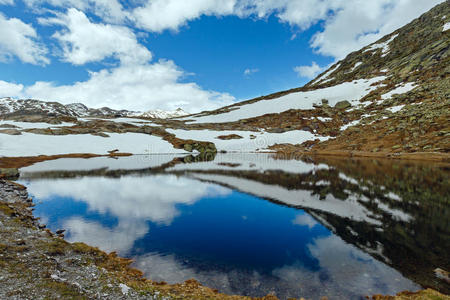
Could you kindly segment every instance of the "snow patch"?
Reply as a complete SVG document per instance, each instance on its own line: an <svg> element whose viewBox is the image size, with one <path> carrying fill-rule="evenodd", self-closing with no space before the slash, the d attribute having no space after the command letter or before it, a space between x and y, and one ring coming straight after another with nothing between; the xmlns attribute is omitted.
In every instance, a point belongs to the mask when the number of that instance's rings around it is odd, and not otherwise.
<svg viewBox="0 0 450 300"><path fill-rule="evenodd" d="M447 23L443 25L443 32L444 32L450 29L450 22L447 22Z"/></svg>
<svg viewBox="0 0 450 300"><path fill-rule="evenodd" d="M381 57L385 57L389 52L390 48L389 49L389 44L399 35L397 34L396 34L393 36L388 40L386 42L376 43L372 45L367 49L364 52L374 51L378 49L382 49L382 53Z"/></svg>
<svg viewBox="0 0 450 300"><path fill-rule="evenodd" d="M405 105L397 105L399 106L395 106L387 108L387 110L392 111L390 112L395 113L399 111L405 107Z"/></svg>
<svg viewBox="0 0 450 300"><path fill-rule="evenodd" d="M347 124L340 127L340 129L341 131L345 131L347 128L358 125L359 124L361 120L355 120Z"/></svg>
<svg viewBox="0 0 450 300"><path fill-rule="evenodd" d="M176 109L178 110L172 111L164 111L159 109L147 111L140 116L146 117L164 119L171 118L180 117L188 115L189 114L180 108Z"/></svg>
<svg viewBox="0 0 450 300"><path fill-rule="evenodd" d="M283 144L287 143L292 144L300 144L308 140L313 140L318 139L322 141L329 139L329 137L325 137L317 136L307 131L300 131L298 130L281 133L270 133L263 131L258 132L248 131L225 131L203 130L195 130L167 129L167 132L174 134L181 139L188 139L212 142L216 145L217 150L223 150L237 152L254 152L266 149L270 146L277 144ZM243 139L222 140L217 138L218 136L235 134L241 136Z"/></svg>
<svg viewBox="0 0 450 300"><path fill-rule="evenodd" d="M340 63L337 64L324 74L316 79L314 82L319 82L323 80L328 78L334 71L340 67Z"/></svg>
<svg viewBox="0 0 450 300"><path fill-rule="evenodd" d="M357 69L362 63L363 62L357 62L350 71L350 73Z"/></svg>
<svg viewBox="0 0 450 300"><path fill-rule="evenodd" d="M398 94L403 94L408 92L412 90L416 87L416 83L412 82L408 82L408 83L401 85L392 90L387 93L386 93L381 96L382 100L386 100L392 98L393 95Z"/></svg>
<svg viewBox="0 0 450 300"><path fill-rule="evenodd" d="M129 291L131 288L126 285L121 283L120 285L119 283L119 286L121 290L124 295L128 295Z"/></svg>
<svg viewBox="0 0 450 300"><path fill-rule="evenodd" d="M246 119L261 116L267 114L280 113L292 109L305 110L314 108L313 105L322 103L322 99L327 99L330 106L334 106L337 102L345 100L349 101L355 106L362 98L379 87L374 84L385 79L385 75L370 79L361 79L350 82L345 82L341 84L325 88L312 91L291 93L276 99L268 100L263 100L249 104L238 106L234 110L220 114L214 115L210 115L187 120L187 121L197 123L217 123L234 122L242 119Z"/></svg>
<svg viewBox="0 0 450 300"><path fill-rule="evenodd" d="M326 117L318 117L316 118L322 122L325 122L332 121L332 118Z"/></svg>
<svg viewBox="0 0 450 300"><path fill-rule="evenodd" d="M113 133L109 133L110 137L107 138L85 134L75 135L63 135L59 136L34 134L25 132L20 135L3 135L0 140L0 156L11 157L16 157L46 155L70 154L79 153L106 154L109 151L117 149L121 152L134 154L169 153L185 153L185 151L178 149L174 149L172 145L168 142L163 140L160 137L136 133L127 133L121 134Z"/></svg>

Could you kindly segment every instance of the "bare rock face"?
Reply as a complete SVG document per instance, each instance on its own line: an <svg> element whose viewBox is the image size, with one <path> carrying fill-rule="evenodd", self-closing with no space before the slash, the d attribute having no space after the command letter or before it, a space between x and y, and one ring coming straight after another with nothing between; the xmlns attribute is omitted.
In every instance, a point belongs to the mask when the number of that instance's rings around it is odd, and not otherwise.
<svg viewBox="0 0 450 300"><path fill-rule="evenodd" d="M346 109L352 106L350 102L345 100L344 101L340 101L336 103L335 108L338 109Z"/></svg>
<svg viewBox="0 0 450 300"><path fill-rule="evenodd" d="M0 134L16 135L20 135L22 134L21 131L20 131L16 129L2 129L1 131L0 129Z"/></svg>

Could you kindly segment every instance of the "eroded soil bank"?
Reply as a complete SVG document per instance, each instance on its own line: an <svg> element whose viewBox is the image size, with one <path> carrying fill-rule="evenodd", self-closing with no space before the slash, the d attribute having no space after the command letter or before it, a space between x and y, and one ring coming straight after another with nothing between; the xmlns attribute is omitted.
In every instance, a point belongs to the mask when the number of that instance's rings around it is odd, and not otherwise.
<svg viewBox="0 0 450 300"><path fill-rule="evenodd" d="M25 187L10 181L0 180L0 299L7 299L253 299L249 297L224 295L201 285L193 279L180 284L170 285L163 282L154 282L143 278L140 271L130 268L130 260L117 257L114 253L108 254L82 243L68 243L63 238L63 233L56 234L51 232L42 225L32 215L33 205ZM416 293L405 292L395 297L387 296L373 296L373 299L450 299L449 297L432 290L427 290ZM270 295L261 299L278 299Z"/></svg>

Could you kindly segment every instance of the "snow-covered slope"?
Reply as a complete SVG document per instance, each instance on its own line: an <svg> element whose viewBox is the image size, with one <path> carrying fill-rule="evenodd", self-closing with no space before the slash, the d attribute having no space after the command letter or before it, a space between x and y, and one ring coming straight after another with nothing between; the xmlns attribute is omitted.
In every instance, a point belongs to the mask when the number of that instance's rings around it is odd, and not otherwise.
<svg viewBox="0 0 450 300"><path fill-rule="evenodd" d="M188 115L189 114L180 108L179 108L174 111L164 111L159 109L155 110L150 110L139 115L139 116L152 118L156 118L163 119L180 117Z"/></svg>
<svg viewBox="0 0 450 300"><path fill-rule="evenodd" d="M322 103L322 99L328 100L328 105L333 106L340 101L346 100L355 105L365 96L380 86L381 82L386 78L384 76L380 76L369 79L362 79L344 83L326 88L311 91L291 93L287 95L274 99L268 100L263 100L240 106L236 106L236 109L220 114L218 114L186 119L192 122L199 123L212 123L233 122L244 119L252 118L268 114L285 112L292 109L303 110L313 109L313 105Z"/></svg>
<svg viewBox="0 0 450 300"><path fill-rule="evenodd" d="M0 98L0 116L27 114L31 115L32 114L58 116L81 117L134 117L155 118L164 119L184 116L188 114L180 108L174 111L153 110L145 112L122 110L116 110L106 107L96 109L94 108L89 108L81 103L75 103L64 105L57 102L49 102L31 99L21 99L17 100L9 98Z"/></svg>

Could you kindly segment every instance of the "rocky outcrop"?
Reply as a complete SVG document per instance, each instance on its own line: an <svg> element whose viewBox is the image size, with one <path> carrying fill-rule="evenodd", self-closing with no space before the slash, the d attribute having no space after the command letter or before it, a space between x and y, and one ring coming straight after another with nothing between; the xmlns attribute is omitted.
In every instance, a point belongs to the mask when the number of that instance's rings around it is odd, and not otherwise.
<svg viewBox="0 0 450 300"><path fill-rule="evenodd" d="M15 180L16 180L19 178L20 174L18 170L19 169L11 168L0 168L0 179Z"/></svg>

